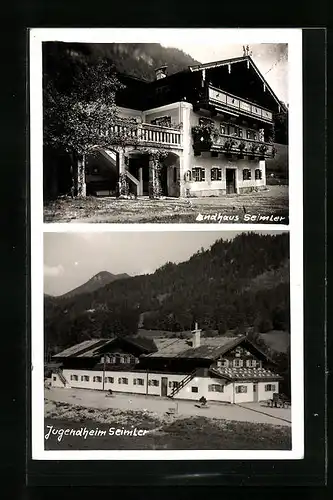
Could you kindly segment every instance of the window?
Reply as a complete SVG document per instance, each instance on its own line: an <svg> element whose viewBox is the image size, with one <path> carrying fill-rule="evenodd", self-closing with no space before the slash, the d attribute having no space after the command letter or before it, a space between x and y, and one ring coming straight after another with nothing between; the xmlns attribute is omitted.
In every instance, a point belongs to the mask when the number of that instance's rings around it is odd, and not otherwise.
<svg viewBox="0 0 333 500"><path fill-rule="evenodd" d="M175 389L178 388L179 382L177 381L169 381L169 388Z"/></svg>
<svg viewBox="0 0 333 500"><path fill-rule="evenodd" d="M236 367L242 367L243 365L243 360L241 359L234 359L233 362L233 366Z"/></svg>
<svg viewBox="0 0 333 500"><path fill-rule="evenodd" d="M212 125L214 124L213 120L212 120L208 118L201 117L200 119L199 117L199 125Z"/></svg>
<svg viewBox="0 0 333 500"><path fill-rule="evenodd" d="M122 384L123 384L127 385L128 383L128 378L122 378Z"/></svg>
<svg viewBox="0 0 333 500"><path fill-rule="evenodd" d="M256 132L251 130L247 130L246 134L247 138L248 139L257 140L257 134Z"/></svg>
<svg viewBox="0 0 333 500"><path fill-rule="evenodd" d="M148 385L158 387L159 385L159 380L153 379L151 380L149 380ZM170 383L169 382L169 387L171 387Z"/></svg>
<svg viewBox="0 0 333 500"><path fill-rule="evenodd" d="M83 375L85 376L81 376L81 381L89 382L89 376Z"/></svg>
<svg viewBox="0 0 333 500"><path fill-rule="evenodd" d="M247 386L243 385L238 385L240 386L236 386L236 393L247 393Z"/></svg>
<svg viewBox="0 0 333 500"><path fill-rule="evenodd" d="M102 377L100 376L94 376L93 378L93 382L102 382Z"/></svg>
<svg viewBox="0 0 333 500"><path fill-rule="evenodd" d="M227 133L226 128L227 127L223 124L221 124L220 127L220 132L221 134L225 134Z"/></svg>
<svg viewBox="0 0 333 500"><path fill-rule="evenodd" d="M222 169L218 167L213 167L211 170L211 181L220 181L222 178Z"/></svg>
<svg viewBox="0 0 333 500"><path fill-rule="evenodd" d="M256 367L257 365L257 361L253 359L250 359L246 361L246 366L249 367Z"/></svg>
<svg viewBox="0 0 333 500"><path fill-rule="evenodd" d="M197 182L201 182L205 181L205 169L200 167L196 167L192 169L192 175L193 181Z"/></svg>
<svg viewBox="0 0 333 500"><path fill-rule="evenodd" d="M212 385L208 385L208 391L211 392L224 392L224 387L223 385L215 384L210 384Z"/></svg>
<svg viewBox="0 0 333 500"><path fill-rule="evenodd" d="M105 377L105 382L108 383L114 383L114 377Z"/></svg>
<svg viewBox="0 0 333 500"><path fill-rule="evenodd" d="M57 379L57 377L55 376L53 376L53 381L56 381Z"/></svg>
<svg viewBox="0 0 333 500"><path fill-rule="evenodd" d="M198 393L199 391L198 392L198 387L196 386L192 386L191 388L191 392L194 393Z"/></svg>
<svg viewBox="0 0 333 500"><path fill-rule="evenodd" d="M217 362L217 366L220 367L228 367L229 363L227 359L221 359L223 360L218 360Z"/></svg>
<svg viewBox="0 0 333 500"><path fill-rule="evenodd" d="M243 136L243 130L240 128L238 128L238 137L242 138Z"/></svg>
<svg viewBox="0 0 333 500"><path fill-rule="evenodd" d="M171 116L162 116L151 120L151 124L159 126L171 127Z"/></svg>
<svg viewBox="0 0 333 500"><path fill-rule="evenodd" d="M274 392L276 391L276 387L275 384L266 384L265 387L265 391L268 392Z"/></svg>
<svg viewBox="0 0 333 500"><path fill-rule="evenodd" d="M262 171L259 169L255 169L255 180L261 180L262 178Z"/></svg>
<svg viewBox="0 0 333 500"><path fill-rule="evenodd" d="M78 376L76 375L71 375L70 378L70 380L78 381Z"/></svg>
<svg viewBox="0 0 333 500"><path fill-rule="evenodd" d="M243 169L243 178L244 182L246 180L251 180L251 171L248 169Z"/></svg>
<svg viewBox="0 0 333 500"><path fill-rule="evenodd" d="M143 386L144 384L144 379L140 378L137 378L133 379L133 385L138 385Z"/></svg>

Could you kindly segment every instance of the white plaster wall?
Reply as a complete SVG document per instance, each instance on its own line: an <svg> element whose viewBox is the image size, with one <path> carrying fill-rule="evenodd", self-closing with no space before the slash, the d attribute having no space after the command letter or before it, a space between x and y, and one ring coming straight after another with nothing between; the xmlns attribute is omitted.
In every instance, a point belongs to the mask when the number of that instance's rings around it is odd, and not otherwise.
<svg viewBox="0 0 333 500"><path fill-rule="evenodd" d="M234 403L250 402L254 401L253 387L253 383L238 382L234 384L235 395L234 398ZM245 393L236 393L236 387L239 386L246 386L247 388L247 392Z"/></svg>
<svg viewBox="0 0 333 500"><path fill-rule="evenodd" d="M191 194L198 195L217 195L222 194L221 191L225 192L226 188L226 168L234 168L236 171L236 193L239 193L240 188L251 188L265 186L266 182L265 175L265 161L260 161L243 159L237 160L229 160L224 154L219 154L218 157L211 157L210 152L204 152L199 156L195 156L192 154L190 158L190 164L189 171L197 167L205 169L205 181L198 181L185 182L185 189L189 189ZM221 181L211 181L211 169L215 167L221 168ZM251 180L243 180L243 170L244 168L251 170ZM255 170L259 168L262 170L262 180L255 180Z"/></svg>
<svg viewBox="0 0 333 500"><path fill-rule="evenodd" d="M186 190L188 187L185 182L184 177L186 171L191 170L191 159L193 155L192 140L191 128L192 128L193 107L191 103L181 102L180 105L180 120L183 124L182 135L182 141L183 149L181 154L180 152L180 196L186 196Z"/></svg>
<svg viewBox="0 0 333 500"><path fill-rule="evenodd" d="M232 382L227 382L226 380L220 379L208 378L207 381L207 394L206 396L207 400L224 402L233 403L233 386ZM208 386L212 384L223 385L224 385L224 392L216 392L208 391Z"/></svg>
<svg viewBox="0 0 333 500"><path fill-rule="evenodd" d="M51 381L51 385L52 387L63 388L65 387L59 376L55 373L52 373ZM66 384L67 389L68 388L70 388L70 384Z"/></svg>
<svg viewBox="0 0 333 500"><path fill-rule="evenodd" d="M271 382L259 382L258 385L258 400L261 401L265 401L273 398L273 393L275 392L279 393L279 383L278 381L275 381ZM265 387L268 383L269 384L275 385L275 391L265 391Z"/></svg>
<svg viewBox="0 0 333 500"><path fill-rule="evenodd" d="M187 189L190 189L191 193L195 193L201 191L207 190L211 191L218 190L226 190L226 183L225 168L227 161L223 159L221 155L215 158L211 157L210 152L204 152L199 156L195 156L191 153L190 164L189 168L192 172L192 168L196 168L196 167L205 169L205 181L201 181L197 182L193 181L185 183ZM222 174L221 181L211 181L211 170L214 166L222 169Z"/></svg>
<svg viewBox="0 0 333 500"><path fill-rule="evenodd" d="M228 382L221 379L206 377L195 377L187 384L175 395L175 399L199 400L203 395L207 400L234 403L250 402L254 401L253 382ZM105 382L104 389L118 392L142 394L161 396L161 383L162 377L166 377L168 382L167 387L167 396L172 392L172 387L169 387L169 382L180 382L187 376L184 374L168 374L148 372L148 380L159 380L159 385L155 386L149 385L147 393L147 372L105 371L105 377L114 377L114 383ZM103 382L93 382L93 377L98 376L103 377L103 371L76 370L64 369L63 374L69 383L67 387L103 390ZM265 386L268 382L258 382L258 401L264 401L272 398L274 392L279 392L279 383L274 381L269 384L275 384L275 391L265 391ZM53 372L51 382L52 387L65 387L57 374ZM224 385L224 392L214 392L208 391L208 386L211 384ZM247 393L236 393L236 385L247 385ZM133 384L133 378L141 378L144 382L142 386ZM128 384L118 384L118 378L128 378ZM89 381L81 381L81 376L85 375L89 376ZM70 375L78 375L78 381L71 380ZM192 386L198 387L198 392L192 392ZM235 393L233 396L234 386L235 388Z"/></svg>

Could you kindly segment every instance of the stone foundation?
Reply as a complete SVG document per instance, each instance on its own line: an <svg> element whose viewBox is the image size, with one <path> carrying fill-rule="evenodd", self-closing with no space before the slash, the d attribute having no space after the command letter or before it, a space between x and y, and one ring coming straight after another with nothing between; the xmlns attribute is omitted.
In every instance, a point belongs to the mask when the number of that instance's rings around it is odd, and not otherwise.
<svg viewBox="0 0 333 500"><path fill-rule="evenodd" d="M262 186L262 185L260 186L242 187L239 188L239 194L246 194L254 192L258 192L261 191L266 190L266 186Z"/></svg>
<svg viewBox="0 0 333 500"><path fill-rule="evenodd" d="M221 196L226 195L226 189L203 190L198 190L194 191L190 189L186 191L186 196L191 197L217 197Z"/></svg>

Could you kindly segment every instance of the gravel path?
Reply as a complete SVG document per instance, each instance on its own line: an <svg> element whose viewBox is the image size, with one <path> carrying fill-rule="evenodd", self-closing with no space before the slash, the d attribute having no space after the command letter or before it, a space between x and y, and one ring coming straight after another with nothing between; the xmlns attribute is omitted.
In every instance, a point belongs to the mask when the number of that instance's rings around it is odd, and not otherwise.
<svg viewBox="0 0 333 500"><path fill-rule="evenodd" d="M196 407L194 401L177 401L164 398L149 396L125 394L116 394L112 397L106 397L104 392L82 389L70 389L52 388L45 391L45 399L51 401L64 402L90 408L106 409L110 408L114 408L122 410L145 410L156 414L165 415L169 408L177 408L177 415L181 417L196 416L200 415L212 418L279 425L291 426L291 413L290 409L275 408L270 408L258 403L242 403L242 405L234 405L208 402L209 407L205 409L200 409Z"/></svg>

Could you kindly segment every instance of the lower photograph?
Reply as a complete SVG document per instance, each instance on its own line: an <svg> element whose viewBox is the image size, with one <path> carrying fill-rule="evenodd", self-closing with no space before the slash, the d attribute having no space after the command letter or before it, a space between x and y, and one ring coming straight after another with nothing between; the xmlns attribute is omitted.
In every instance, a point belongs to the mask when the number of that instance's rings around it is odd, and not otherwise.
<svg viewBox="0 0 333 500"><path fill-rule="evenodd" d="M44 450L67 451L72 450L292 450L292 385L300 383L291 379L290 344L290 275L289 232L281 230L231 231L144 231L44 232Z"/></svg>

